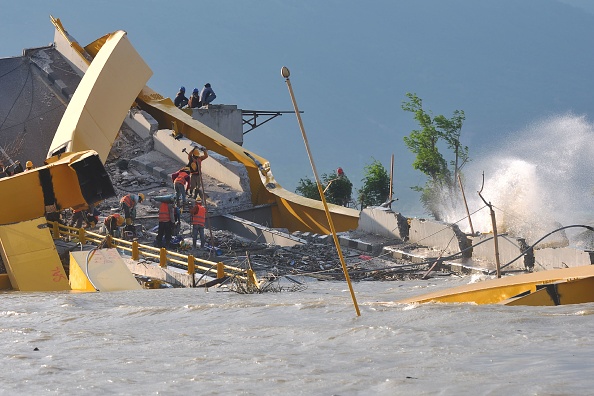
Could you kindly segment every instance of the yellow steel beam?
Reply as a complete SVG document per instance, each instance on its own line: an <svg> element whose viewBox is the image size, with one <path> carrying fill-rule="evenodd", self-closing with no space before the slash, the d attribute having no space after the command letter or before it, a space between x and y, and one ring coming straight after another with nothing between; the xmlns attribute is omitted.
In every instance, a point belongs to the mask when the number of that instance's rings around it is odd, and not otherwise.
<svg viewBox="0 0 594 396"><path fill-rule="evenodd" d="M536 292L537 285L541 285L564 281L575 280L594 277L594 265L584 266L543 271L488 280L430 293L397 301L399 303L425 303L429 302L454 303L495 304L512 298L522 293L531 293ZM566 301L572 301L570 298Z"/></svg>
<svg viewBox="0 0 594 396"><path fill-rule="evenodd" d="M118 31L109 35L105 40L103 45L96 55L77 88L62 118L47 155L49 158L58 152L75 152L93 149L98 153L102 161L105 162L127 113L139 92L153 73L128 40L124 31ZM82 58L83 53L79 52Z"/></svg>
<svg viewBox="0 0 594 396"><path fill-rule="evenodd" d="M270 165L265 159L244 149L174 106L173 102L145 86L138 98L139 105L154 117L162 128L170 128L174 123L179 133L232 160L240 162L245 165L248 173L253 203L258 204L276 203L273 213L273 227L283 227L293 231L300 230L326 234L330 232L322 202L305 198L283 189L274 178ZM109 60L127 70L123 74L120 69L113 68L110 73L102 73L103 68L108 67L107 59L98 60L104 52L103 47L108 46L114 40L122 41L123 37L122 33L116 32L100 38L84 48L74 47L82 58L97 54L87 72L88 74L97 62L98 73L106 78L97 79L87 90L96 89L103 94L97 96L111 106L110 101L121 100L121 95L115 93L112 89L123 89L133 85L128 80L137 74L144 75L148 69L142 60L127 40L121 51L104 51ZM123 118L119 112L116 117L111 112L105 111L91 120L86 118L79 122L77 118L86 117L84 104L78 103L73 106L73 110L51 146L50 153L62 149L70 151L92 148L98 151L102 159L106 157L116 136L97 132L99 128L94 123L103 118L112 118L118 127ZM329 205L336 231L344 231L356 228L358 224L359 211L335 205ZM64 35L71 43L75 42L59 23L56 28L62 29ZM75 94L71 102L79 101ZM128 68L135 70L132 74L128 73ZM127 97L127 103L131 104L133 100ZM114 82L109 79L116 75ZM79 128L79 124L84 125L84 129ZM141 90L139 86L135 95Z"/></svg>
<svg viewBox="0 0 594 396"><path fill-rule="evenodd" d="M322 202L306 198L284 189L275 179L268 161L254 153L248 151L205 125L194 119L183 111L177 108L169 98L165 98L146 86L138 98L138 102L141 108L146 111L158 121L161 127L168 128L175 123L178 132L191 140L199 143L208 149L216 152L234 161L238 161L246 167L250 181L252 200L254 204L276 203L273 213L273 227L284 227L292 231L307 231L326 234L330 234L330 229ZM329 208L337 231L344 231L354 229L358 226L359 213L357 210L330 204Z"/></svg>

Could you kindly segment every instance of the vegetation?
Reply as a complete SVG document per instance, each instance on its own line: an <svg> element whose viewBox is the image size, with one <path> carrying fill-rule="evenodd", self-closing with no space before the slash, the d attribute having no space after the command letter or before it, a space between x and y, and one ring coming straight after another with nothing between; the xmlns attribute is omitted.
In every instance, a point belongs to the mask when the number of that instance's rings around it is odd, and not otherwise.
<svg viewBox="0 0 594 396"><path fill-rule="evenodd" d="M364 186L358 190L359 196L359 202L361 202L362 207L371 206L378 206L387 201L390 191L390 179L387 171L379 161L374 159L372 163L365 166L364 170L366 174L362 180Z"/></svg>
<svg viewBox="0 0 594 396"><path fill-rule="evenodd" d="M307 198L318 200L320 200L320 196L318 188L316 182L307 177L300 179L296 188L295 192Z"/></svg>
<svg viewBox="0 0 594 396"><path fill-rule="evenodd" d="M331 174L321 174L321 181L322 187L325 191L325 197L327 202L346 207L351 200L352 190L352 184L346 175L339 176L335 170ZM295 192L305 197L313 199L320 200L320 194L316 182L307 177L300 179L296 188Z"/></svg>
<svg viewBox="0 0 594 396"><path fill-rule="evenodd" d="M345 174L337 175L336 171L333 171L329 176L324 174L322 178L324 182L323 184L326 190L326 197L328 202L343 206L347 206L351 199L353 185Z"/></svg>
<svg viewBox="0 0 594 396"><path fill-rule="evenodd" d="M425 186L416 186L411 188L421 192L421 200L425 208L435 217L439 220L439 205L443 191L452 192L455 187L460 170L469 159L467 146L462 146L460 142L462 125L465 119L464 110L455 110L451 119L441 115L432 117L431 113L424 110L422 104L422 99L413 93L406 93L409 100L402 103L402 109L412 113L421 129L412 131L409 135L404 137L404 141L408 149L416 155L412 166L429 177ZM445 143L448 149L453 152L454 159L448 163L438 148L441 142Z"/></svg>

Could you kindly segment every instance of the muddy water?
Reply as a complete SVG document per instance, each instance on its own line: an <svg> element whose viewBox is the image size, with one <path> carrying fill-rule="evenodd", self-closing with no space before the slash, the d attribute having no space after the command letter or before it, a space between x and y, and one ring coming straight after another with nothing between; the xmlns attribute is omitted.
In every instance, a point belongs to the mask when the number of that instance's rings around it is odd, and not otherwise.
<svg viewBox="0 0 594 396"><path fill-rule="evenodd" d="M306 291L245 295L202 289L171 289L89 294L51 293L5 293L0 299L0 371L2 394L183 394L366 394L442 394L449 395L472 394L590 394L594 385L591 331L594 326L594 304L556 307L518 307L432 304L420 306L406 306L391 302L401 298L468 282L468 278L450 278L427 281L386 282L362 282L353 284L362 315L357 318L346 283L309 281Z"/></svg>

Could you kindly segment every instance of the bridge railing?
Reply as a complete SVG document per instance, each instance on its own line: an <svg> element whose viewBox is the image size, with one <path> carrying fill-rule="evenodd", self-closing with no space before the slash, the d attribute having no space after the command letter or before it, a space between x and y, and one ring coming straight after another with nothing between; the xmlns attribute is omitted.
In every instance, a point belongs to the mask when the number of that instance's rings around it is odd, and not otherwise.
<svg viewBox="0 0 594 396"><path fill-rule="evenodd" d="M259 284L254 273L251 269L244 269L227 265L222 262L216 262L195 257L192 255L186 255L174 251L170 251L165 248L159 248L139 243L136 239L131 241L125 239L117 238L110 235L104 235L81 228L72 227L53 221L48 221L54 239L76 239L82 244L92 243L98 246L103 245L109 248L116 248L119 250L129 252L132 259L138 261L141 257L145 257L158 260L159 264L162 268L166 268L169 264L173 264L173 266L186 268L189 275L198 273L218 278L229 276L257 285Z"/></svg>

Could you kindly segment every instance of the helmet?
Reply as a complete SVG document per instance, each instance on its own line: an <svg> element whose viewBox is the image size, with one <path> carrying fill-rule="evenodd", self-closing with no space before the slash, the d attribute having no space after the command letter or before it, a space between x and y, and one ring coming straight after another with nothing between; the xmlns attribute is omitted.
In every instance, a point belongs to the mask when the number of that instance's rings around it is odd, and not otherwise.
<svg viewBox="0 0 594 396"><path fill-rule="evenodd" d="M194 88L193 91L193 93L198 93L199 92L198 88Z"/></svg>
<svg viewBox="0 0 594 396"><path fill-rule="evenodd" d="M206 83L205 86L205 87L210 88L211 86L211 84L210 83Z"/></svg>
<svg viewBox="0 0 594 396"><path fill-rule="evenodd" d="M33 164L32 161L27 161L26 164L26 169L31 169L33 168Z"/></svg>
<svg viewBox="0 0 594 396"><path fill-rule="evenodd" d="M140 193L138 194L139 198L139 202L140 202L144 201L145 197L146 196L142 193Z"/></svg>
<svg viewBox="0 0 594 396"><path fill-rule="evenodd" d="M181 86L180 89L181 92L185 92L185 90L186 90L184 86Z"/></svg>
<svg viewBox="0 0 594 396"><path fill-rule="evenodd" d="M117 227L118 226L122 226L124 223L124 219L123 217L118 215L116 218Z"/></svg>
<svg viewBox="0 0 594 396"><path fill-rule="evenodd" d="M199 204L202 203L202 199L198 196L195 201L198 205Z"/></svg>

